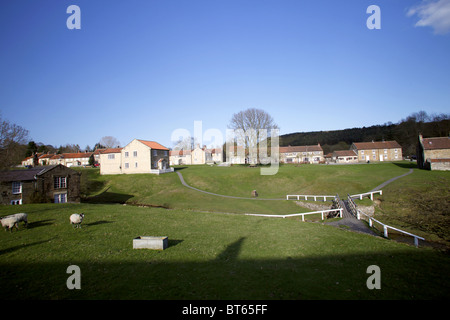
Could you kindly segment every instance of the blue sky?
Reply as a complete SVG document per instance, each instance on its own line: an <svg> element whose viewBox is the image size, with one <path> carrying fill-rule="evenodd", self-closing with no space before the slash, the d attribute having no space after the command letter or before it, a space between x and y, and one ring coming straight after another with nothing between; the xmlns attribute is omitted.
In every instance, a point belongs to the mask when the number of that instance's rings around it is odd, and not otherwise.
<svg viewBox="0 0 450 320"><path fill-rule="evenodd" d="M260 108L271 114L280 128L280 134L306 131L333 130L399 121L413 112L450 113L450 0L333 0L292 0L133 0L127 1L77 0L2 0L0 4L0 113L3 118L28 129L33 140L57 146L66 144L93 145L104 136L115 136L124 146L134 138L154 140L172 148L171 134L175 129L184 128L193 133L195 120L202 121L203 129L220 129L224 134L232 114L248 108ZM66 27L67 7L74 4L81 8L81 30L70 30ZM368 5L377 4L381 10L381 30L369 30L366 25Z"/></svg>

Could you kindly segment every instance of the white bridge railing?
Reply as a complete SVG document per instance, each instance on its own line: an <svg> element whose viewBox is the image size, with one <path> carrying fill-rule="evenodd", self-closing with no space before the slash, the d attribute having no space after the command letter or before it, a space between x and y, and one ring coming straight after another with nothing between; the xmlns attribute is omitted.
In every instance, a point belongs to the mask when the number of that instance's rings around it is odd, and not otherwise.
<svg viewBox="0 0 450 320"><path fill-rule="evenodd" d="M370 228L371 227L373 227L373 222L375 222L383 226L384 236L386 238L388 238L388 229L391 229L410 236L414 237L414 244L417 248L419 245L419 239L424 241L425 239L424 238L408 232L399 229L385 224L377 220L358 210L357 211L357 216L358 220L361 220L361 215L365 216L368 220Z"/></svg>
<svg viewBox="0 0 450 320"><path fill-rule="evenodd" d="M342 213L343 209L341 208L337 209L333 209L316 211L312 212L302 213L291 214L285 215L278 215L258 214L251 214L247 213L244 215L255 216L268 217L285 218L297 216L302 216L302 221L304 221L304 217L305 215L316 214L321 213L322 220L324 220L324 213L333 212L339 212L339 215L342 219Z"/></svg>
<svg viewBox="0 0 450 320"><path fill-rule="evenodd" d="M287 195L286 198L286 200L290 200L290 197L296 197L298 201L301 198L305 199L303 200L308 200L309 197L311 201L311 198L315 200L313 201L317 201L317 198L322 199L324 200L322 201L326 201L326 198L335 198L335 196L327 195Z"/></svg>
<svg viewBox="0 0 450 320"><path fill-rule="evenodd" d="M382 190L376 190L378 191L374 191L358 194L352 195L349 197L355 198L359 198L361 201L364 196L369 196L372 201L373 201L373 195L377 193L381 195L382 195Z"/></svg>
<svg viewBox="0 0 450 320"><path fill-rule="evenodd" d="M417 248L419 245L419 239L421 240L425 240L424 238L405 231L399 229L385 224L366 214L358 210L357 206L354 202L352 198L353 196L348 195L348 204L350 209L359 221L360 220L362 219L361 215L368 219L369 225L371 227L373 227L373 222L375 222L379 224L383 227L384 237L388 239L388 229L391 229L410 236L414 237L414 244Z"/></svg>

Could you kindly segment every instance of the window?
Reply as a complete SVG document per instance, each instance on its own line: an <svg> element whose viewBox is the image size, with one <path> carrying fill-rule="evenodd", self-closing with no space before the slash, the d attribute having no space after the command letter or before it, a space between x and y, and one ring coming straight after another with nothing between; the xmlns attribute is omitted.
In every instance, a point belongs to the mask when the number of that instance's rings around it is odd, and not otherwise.
<svg viewBox="0 0 450 320"><path fill-rule="evenodd" d="M168 151L164 151L164 156L168 156Z"/></svg>
<svg viewBox="0 0 450 320"><path fill-rule="evenodd" d="M384 153L386 154L387 153L387 149L384 149Z"/></svg>
<svg viewBox="0 0 450 320"><path fill-rule="evenodd" d="M18 194L22 193L22 183L20 182L13 182L12 185L12 193L14 194Z"/></svg>
<svg viewBox="0 0 450 320"><path fill-rule="evenodd" d="M137 157L137 151L133 151L133 156L136 157Z"/></svg>
<svg viewBox="0 0 450 320"><path fill-rule="evenodd" d="M124 154L125 158L128 158L129 156L129 152L125 152Z"/></svg>
<svg viewBox="0 0 450 320"><path fill-rule="evenodd" d="M112 160L115 159L115 154L108 154L108 159Z"/></svg>
<svg viewBox="0 0 450 320"><path fill-rule="evenodd" d="M395 149L394 152L397 153L398 153L398 149Z"/></svg>
<svg viewBox="0 0 450 320"><path fill-rule="evenodd" d="M157 150L153 150L153 156L157 156Z"/></svg>
<svg viewBox="0 0 450 320"><path fill-rule="evenodd" d="M374 154L375 156L376 151L374 150L372 150L372 154Z"/></svg>
<svg viewBox="0 0 450 320"><path fill-rule="evenodd" d="M125 163L125 169L128 169L129 167L129 163Z"/></svg>
<svg viewBox="0 0 450 320"><path fill-rule="evenodd" d="M54 187L55 189L66 188L67 186L67 181L66 177L54 177Z"/></svg>
<svg viewBox="0 0 450 320"><path fill-rule="evenodd" d="M138 168L138 162L135 162L135 168Z"/></svg>
<svg viewBox="0 0 450 320"><path fill-rule="evenodd" d="M19 200L11 200L10 204L13 205L21 205L22 203L22 199L17 199Z"/></svg>
<svg viewBox="0 0 450 320"><path fill-rule="evenodd" d="M65 193L61 193L63 194L55 194L54 197L54 203L67 203L67 194Z"/></svg>
<svg viewBox="0 0 450 320"><path fill-rule="evenodd" d="M376 160L377 158L375 154L373 156L373 160Z"/></svg>
<svg viewBox="0 0 450 320"><path fill-rule="evenodd" d="M364 150L361 150L361 154L364 155Z"/></svg>

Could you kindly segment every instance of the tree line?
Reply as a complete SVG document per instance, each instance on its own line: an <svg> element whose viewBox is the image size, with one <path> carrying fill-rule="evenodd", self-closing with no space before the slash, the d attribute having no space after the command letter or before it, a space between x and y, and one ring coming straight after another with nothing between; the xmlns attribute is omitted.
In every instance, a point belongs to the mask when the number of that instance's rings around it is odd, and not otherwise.
<svg viewBox="0 0 450 320"><path fill-rule="evenodd" d="M436 137L449 136L450 130L450 114L428 114L424 111L420 111L412 114L395 124L390 122L380 125L375 125L367 127L328 131L303 132L287 134L280 136L280 146L312 145L320 143L323 149L325 154L338 150L348 150L353 142L387 141L394 140L398 142L402 147L404 156L415 155L419 132L425 137Z"/></svg>

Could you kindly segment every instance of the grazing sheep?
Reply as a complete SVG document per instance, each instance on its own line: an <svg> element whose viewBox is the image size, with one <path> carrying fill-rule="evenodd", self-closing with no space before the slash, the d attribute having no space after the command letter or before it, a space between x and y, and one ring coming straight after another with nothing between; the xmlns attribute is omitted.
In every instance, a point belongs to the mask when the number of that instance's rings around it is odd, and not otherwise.
<svg viewBox="0 0 450 320"><path fill-rule="evenodd" d="M28 226L27 214L25 213L19 213L11 215L10 215L4 218L8 218L13 217L17 218L17 222L21 222L23 221L26 227L27 226Z"/></svg>
<svg viewBox="0 0 450 320"><path fill-rule="evenodd" d="M81 224L84 217L84 214L82 213L80 214L72 214L70 217L70 223L76 226L74 227L76 228L78 227L81 228Z"/></svg>
<svg viewBox="0 0 450 320"><path fill-rule="evenodd" d="M14 226L15 226L18 231L18 219L15 217L5 217L0 220L0 221L2 225L5 229L5 232L8 228L9 229L11 233Z"/></svg>

